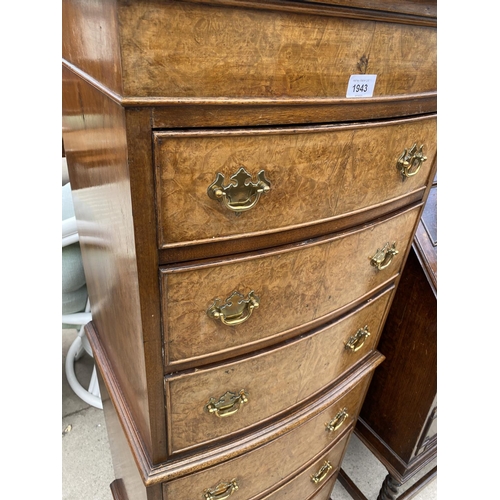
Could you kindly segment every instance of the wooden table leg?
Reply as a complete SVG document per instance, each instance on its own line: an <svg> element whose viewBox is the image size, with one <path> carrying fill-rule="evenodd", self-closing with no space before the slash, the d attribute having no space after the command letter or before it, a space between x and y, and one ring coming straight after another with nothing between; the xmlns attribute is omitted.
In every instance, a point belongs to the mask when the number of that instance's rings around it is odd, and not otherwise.
<svg viewBox="0 0 500 500"><path fill-rule="evenodd" d="M437 477L437 466L436 466L428 472L413 485L401 495L399 496L397 500L409 500L416 495L432 481Z"/></svg>
<svg viewBox="0 0 500 500"><path fill-rule="evenodd" d="M111 492L113 497L113 500L128 500L128 497L125 491L125 490L122 479L115 479L110 485Z"/></svg>
<svg viewBox="0 0 500 500"><path fill-rule="evenodd" d="M397 495L398 489L401 485L389 474L387 475L377 498L377 500L409 500L414 497L433 480L437 477L437 466L436 466L423 476L414 484L398 497ZM353 500L368 500L367 498L356 485L343 469L341 468L338 476L338 480L342 485Z"/></svg>
<svg viewBox="0 0 500 500"><path fill-rule="evenodd" d="M397 500L398 489L401 485L401 483L397 482L395 478L389 473L385 478L382 485L381 489L377 498L377 500Z"/></svg>
<svg viewBox="0 0 500 500"><path fill-rule="evenodd" d="M346 473L341 467L338 477L338 480L346 490L351 497L355 500L368 500Z"/></svg>

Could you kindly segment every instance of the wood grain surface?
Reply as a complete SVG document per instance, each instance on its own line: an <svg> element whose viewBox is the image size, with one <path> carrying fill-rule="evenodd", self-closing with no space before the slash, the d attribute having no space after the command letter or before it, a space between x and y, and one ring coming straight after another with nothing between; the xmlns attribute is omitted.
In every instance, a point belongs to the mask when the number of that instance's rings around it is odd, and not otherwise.
<svg viewBox="0 0 500 500"><path fill-rule="evenodd" d="M436 26L436 0L415 0L411 1L405 0L314 0L182 0L187 2L230 6L242 8L260 9L265 10L302 13L331 16L353 19L376 20L397 23L431 26Z"/></svg>
<svg viewBox="0 0 500 500"><path fill-rule="evenodd" d="M205 489L238 477L241 498L308 500L327 500L375 367L385 358L376 349L436 164L436 25L434 1L358 0L63 0L63 144L69 167L93 320L86 328L98 368L116 476L113 495L145 500L202 498ZM250 212L236 216L208 197L206 191L220 171L228 180L241 166L254 176L263 169L272 189ZM217 298L223 301L236 290L246 296L252 289L261 302L247 322L232 328L208 317L207 310ZM401 152L421 143L428 159L419 175L402 182L395 164ZM219 418L204 409L209 400L244 388L249 401L228 418ZM345 96L350 75L377 75L373 98L353 100ZM388 268L378 272L369 259L386 243L396 242L399 253ZM344 349L347 340L366 324L372 333L358 353ZM309 479L327 457L335 467L318 489ZM346 405L350 417L336 433L328 433L324 426Z"/></svg>
<svg viewBox="0 0 500 500"><path fill-rule="evenodd" d="M375 96L409 94L436 91L436 29L431 27L349 19L271 10L244 9L219 5L215 6L174 1L145 0L140 2L124 1L119 3L118 14L121 27L121 45L124 96L219 97L317 97L345 96L350 74L378 74L375 90Z"/></svg>
<svg viewBox="0 0 500 500"><path fill-rule="evenodd" d="M350 415L354 419L359 411L359 405L363 398L375 368L383 362L384 358L378 351L374 351L363 359L354 370L349 371L330 389L319 396L313 405L304 406L288 413L283 419L276 421L252 434L242 437L236 441L225 443L215 449L204 447L194 454L186 454L155 465L151 463L135 429L135 423L123 398L119 384L114 376L96 330L92 322L85 328L95 354L98 368L99 381L102 391L107 424L111 426L110 437L113 442L113 455L116 451L120 474L125 484L130 480L134 483L133 488L139 487L141 480L151 495L147 500L158 500L156 487L163 483L187 477L191 474L206 470L256 450L294 431L320 414L324 415L325 423L334 418L342 407L348 406ZM339 438L346 429L343 426L333 433L329 433L329 439L325 446ZM358 383L363 383L365 388L360 394L357 390ZM130 467L134 470L138 466L140 477L134 472L130 473ZM129 449L130 453L123 451L124 444ZM351 400L349 395L353 389L355 394ZM353 422L349 419L345 422L348 426Z"/></svg>
<svg viewBox="0 0 500 500"><path fill-rule="evenodd" d="M142 332L139 285L136 263L136 253L127 154L125 110L64 68L63 73L63 135L84 267L93 320L103 339L103 344L128 401L146 448L152 454L152 447L147 383Z"/></svg>
<svg viewBox="0 0 500 500"><path fill-rule="evenodd" d="M298 405L327 387L338 377L372 351L376 346L391 293L387 292L358 311L327 327L279 348L215 367L184 374L176 374L166 378L167 402L167 416L170 452L175 453L249 428L257 424L262 425L265 421ZM249 401L232 416L222 418L208 412L205 407L211 398L218 399L228 391L237 393L241 390L247 392ZM355 352L345 349L345 342L366 324L371 333L361 349Z"/></svg>
<svg viewBox="0 0 500 500"><path fill-rule="evenodd" d="M337 445L331 450L318 459L309 467L293 478L284 485L276 489L270 494L265 496L262 500L308 500L314 496L314 499L328 499L332 486L334 477L336 477L341 461L346 449L350 433L343 437ZM318 474L325 462L329 462L332 468L320 483L313 483L311 476Z"/></svg>
<svg viewBox="0 0 500 500"><path fill-rule="evenodd" d="M343 447L340 447L340 443L330 452L326 454L310 467L301 473L286 484L279 488L269 495L265 496L262 500L308 500L312 499L317 500L329 500L334 481L339 471L340 463L348 443L347 437L342 442ZM321 469L327 461L333 467L319 484L313 482L311 476L316 475Z"/></svg>
<svg viewBox="0 0 500 500"><path fill-rule="evenodd" d="M377 10L402 13L436 18L437 12L437 0L419 0L415 1L401 0L305 0L305 2L338 5L342 5L348 7L355 7L365 9L373 9Z"/></svg>
<svg viewBox="0 0 500 500"><path fill-rule="evenodd" d="M328 317L338 309L392 280L398 273L421 208L416 207L397 216L349 233L267 252L261 252L243 257L184 267L161 267L162 304L166 361L166 366L185 361L207 362L206 358L216 354L226 357L231 356L231 350L243 346L257 348L259 343L271 339L275 342L291 336L294 329ZM207 311L218 297L224 302L235 290L246 296L252 289L260 300L260 305L246 322L236 326L227 326L207 315ZM370 264L370 258L387 242L396 242L398 253L387 268L379 271Z"/></svg>
<svg viewBox="0 0 500 500"><path fill-rule="evenodd" d="M89 2L80 0L62 0L62 56L64 61L74 66L97 81L104 85L112 92L119 94L123 94L122 79L122 72L120 52L120 29L116 12L116 0L109 0Z"/></svg>
<svg viewBox="0 0 500 500"><path fill-rule="evenodd" d="M145 469L137 467L137 456L132 442L124 431L118 412L123 409L118 405L118 411L111 398L107 388L110 374L105 372L98 363L97 368L98 379L111 454L115 479L110 487L113 500L162 500L161 485L154 485L147 488L144 483L144 477ZM88 323L86 332L91 340L95 354L101 350L99 342L95 343L96 338L92 323ZM99 362L103 357L99 356Z"/></svg>
<svg viewBox="0 0 500 500"><path fill-rule="evenodd" d="M144 346L144 361L148 383L148 398L151 430L154 437L151 459L155 464L165 460L166 437L164 425L164 392L161 380L163 369L163 342L161 336L161 322L160 293L158 285L158 255L155 243L156 237L155 214L154 177L151 167L152 161L152 149L150 143L150 109L126 109L126 126L128 150L127 159L130 182L130 192L133 214L134 237L136 248L136 263L139 286L141 325L140 335ZM117 332L118 338L121 332Z"/></svg>
<svg viewBox="0 0 500 500"><path fill-rule="evenodd" d="M380 119L435 113L437 108L437 92L427 92L418 94L362 99L337 98L305 99L280 98L276 99L262 99L252 102L248 99L241 102L233 103L223 100L207 103L187 102L181 107L179 102L157 103L155 104L145 100L143 104L153 107L153 127L158 129L165 128L176 129L190 127L258 126L325 123Z"/></svg>
<svg viewBox="0 0 500 500"><path fill-rule="evenodd" d="M154 132L159 229L159 248L169 248L173 246L243 238L315 224L391 202L423 188L429 181L429 175L436 153L436 117L432 116L388 122L269 129L210 130L191 132ZM235 182L230 179L242 166L252 177L252 182L256 182L257 174L263 170L271 185L270 191L261 197L254 207L242 214L232 211L219 201L208 198L207 189L221 172L225 177L224 186ZM427 158L418 174L403 181L396 165L404 150L411 148L413 144L423 145Z"/></svg>
<svg viewBox="0 0 500 500"><path fill-rule="evenodd" d="M332 401L328 407L312 418L290 431L283 434L276 439L237 458L203 471L163 484L165 497L180 500L191 500L193 484L198 484L201 489L212 487L225 478L229 480L235 477L248 498L279 486L294 477L298 472L323 454L350 433L353 420L349 419L337 432L329 433L324 425L336 416L339 410L345 407L349 407L350 415L354 420L358 413L371 377L371 373L352 384L346 395Z"/></svg>
<svg viewBox="0 0 500 500"><path fill-rule="evenodd" d="M388 315L379 346L380 351L386 356L386 360L377 371L367 396L361 415L363 420L359 426L359 434L374 449L377 456L391 467L390 472L400 480L406 481L437 455L437 432L435 428L429 436L425 435L427 425L434 419L428 417L437 404L435 400L437 393L437 300L432 287L413 248L407 260L393 304ZM426 453L422 453L421 442L425 436L429 438Z"/></svg>

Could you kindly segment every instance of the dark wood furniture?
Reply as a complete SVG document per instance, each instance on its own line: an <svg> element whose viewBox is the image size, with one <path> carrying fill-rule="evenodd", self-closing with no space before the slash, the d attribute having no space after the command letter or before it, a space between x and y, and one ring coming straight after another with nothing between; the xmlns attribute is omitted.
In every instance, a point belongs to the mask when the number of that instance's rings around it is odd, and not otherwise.
<svg viewBox="0 0 500 500"><path fill-rule="evenodd" d="M378 349L387 357L384 363L375 373L358 420L355 431L358 436L385 466L389 472L382 485L378 499L385 500L408 498L419 491L437 474L437 466L419 479L412 487L411 491L398 496L398 488L403 485L437 457L437 180L435 179L413 242L412 248L402 274L401 280L387 319Z"/></svg>
<svg viewBox="0 0 500 500"><path fill-rule="evenodd" d="M63 132L93 319L86 329L98 368L116 480L110 487L114 500L207 499L328 500L373 372L383 359L376 347L435 172L436 142L436 33L435 2L352 3L329 1L193 0L63 0ZM359 80L377 75L372 97L348 97L351 75ZM358 83L358 92L368 91L368 84Z"/></svg>

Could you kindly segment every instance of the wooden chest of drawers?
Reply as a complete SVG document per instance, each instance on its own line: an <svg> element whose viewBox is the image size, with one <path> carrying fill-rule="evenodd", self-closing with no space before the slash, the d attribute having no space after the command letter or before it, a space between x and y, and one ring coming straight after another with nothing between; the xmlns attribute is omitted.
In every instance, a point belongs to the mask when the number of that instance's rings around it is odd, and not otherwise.
<svg viewBox="0 0 500 500"><path fill-rule="evenodd" d="M436 22L433 2L373 2L222 0L203 1L157 0L63 0L63 134L93 317L86 329L98 367L116 480L110 487L115 500L206 499L328 499L374 370L383 360L377 344L435 172L436 142ZM346 97L352 76L370 82L372 97Z"/></svg>
<svg viewBox="0 0 500 500"><path fill-rule="evenodd" d="M411 486L414 490L424 483L428 474L424 475L419 472L437 457L437 180L435 179L420 222L392 305L384 329L384 336L378 347L387 359L374 376L355 430L359 437L385 466L389 473L382 486L381 492L388 498L396 497L398 488L418 474L419 481Z"/></svg>

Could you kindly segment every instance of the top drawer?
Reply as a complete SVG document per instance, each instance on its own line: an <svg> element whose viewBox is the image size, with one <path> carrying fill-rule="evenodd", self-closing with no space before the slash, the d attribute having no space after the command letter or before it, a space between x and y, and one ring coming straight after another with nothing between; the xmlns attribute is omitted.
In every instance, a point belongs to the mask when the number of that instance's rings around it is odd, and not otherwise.
<svg viewBox="0 0 500 500"><path fill-rule="evenodd" d="M120 2L119 13L123 91L125 96L188 98L286 98L299 99L322 98L345 98L350 76L354 74L377 74L374 97L398 96L436 91L436 27L340 17L346 14L333 7L293 4L269 6L262 2L256 3L256 8L241 7L186 2L149 0L138 2ZM366 17L360 9L355 15Z"/></svg>
<svg viewBox="0 0 500 500"><path fill-rule="evenodd" d="M436 153L436 116L423 117L371 123L277 128L262 128L155 132L156 194L158 209L158 246L163 249L181 248L187 245L239 240L292 230L324 222L331 222L350 214L366 219L364 212L376 208L387 212L389 205L412 195L422 197ZM416 162L403 178L397 163L406 150L408 160L413 144L419 149L423 144L423 153L427 158L418 171ZM220 199L215 195L218 188L225 193Z"/></svg>

